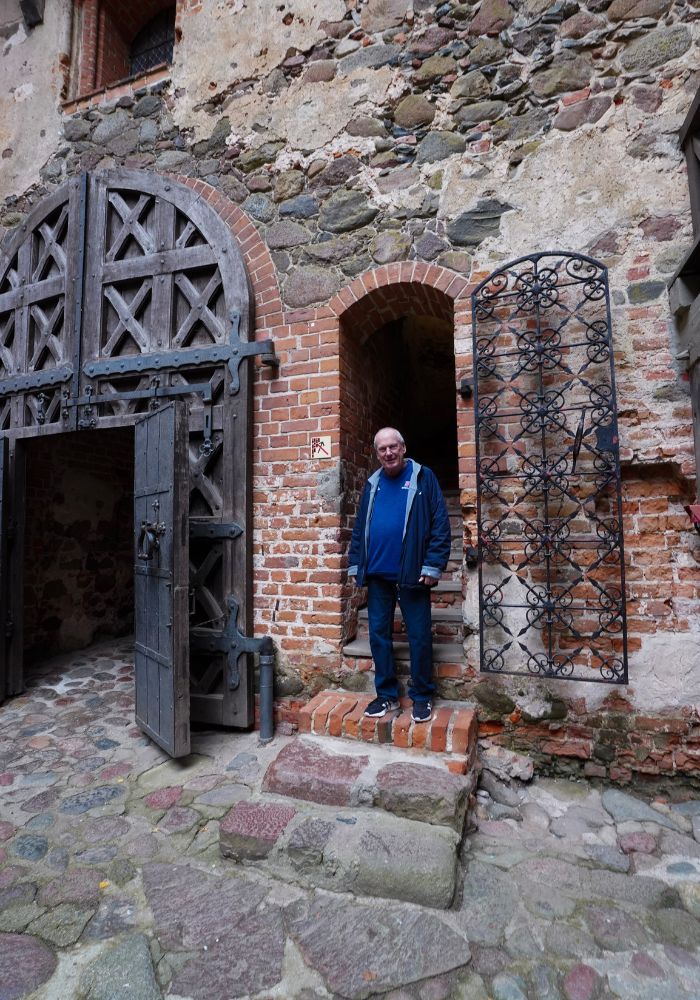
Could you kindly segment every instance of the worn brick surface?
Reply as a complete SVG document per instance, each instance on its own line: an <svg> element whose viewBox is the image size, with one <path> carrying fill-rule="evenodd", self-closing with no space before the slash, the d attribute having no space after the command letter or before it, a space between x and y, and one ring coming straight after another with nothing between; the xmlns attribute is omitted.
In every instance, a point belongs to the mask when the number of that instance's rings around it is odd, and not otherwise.
<svg viewBox="0 0 700 1000"><path fill-rule="evenodd" d="M372 696L364 695L355 697L341 691L322 691L303 709L304 726L309 725L308 720L318 718L320 712L326 721L313 732L379 744L391 744L399 748L411 748L429 750L439 755L453 752L461 759L455 773L465 773L461 761L465 755L470 767L474 764L476 757L477 718L474 711L461 708L455 703L435 706L431 722L416 724L411 719L411 700L406 697L401 699L399 710L390 712L380 719L365 718L363 713Z"/></svg>

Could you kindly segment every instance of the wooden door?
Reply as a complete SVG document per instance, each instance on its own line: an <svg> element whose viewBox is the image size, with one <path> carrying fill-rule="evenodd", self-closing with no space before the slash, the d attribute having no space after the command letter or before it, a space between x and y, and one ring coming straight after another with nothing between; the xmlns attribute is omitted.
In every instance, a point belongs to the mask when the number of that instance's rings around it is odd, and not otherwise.
<svg viewBox="0 0 700 1000"><path fill-rule="evenodd" d="M190 752L188 580L188 479L187 452L188 423L185 402L177 401L137 422L135 437L134 515L135 541L135 653L136 722L143 731L175 758Z"/></svg>
<svg viewBox="0 0 700 1000"><path fill-rule="evenodd" d="M252 429L251 375L246 357L269 350L269 342L253 343L253 300L241 254L228 226L196 190L149 172L118 169L73 178L37 206L0 252L0 429L14 443L21 436L131 424L173 397L188 399L187 467L189 479L191 627L216 631L215 641L194 649L190 670L192 719L247 729L254 722L252 657L240 654L238 676L232 679L220 639L231 632L231 601L238 605L237 627L244 636L252 633L251 433ZM13 644L21 686L21 586ZM18 590L15 570L8 575Z"/></svg>
<svg viewBox="0 0 700 1000"><path fill-rule="evenodd" d="M7 476L8 464L8 440L4 436L0 441L0 627L3 631L0 635L0 703L9 694L8 655L9 638L8 634L8 601L9 579L7 558L8 544Z"/></svg>

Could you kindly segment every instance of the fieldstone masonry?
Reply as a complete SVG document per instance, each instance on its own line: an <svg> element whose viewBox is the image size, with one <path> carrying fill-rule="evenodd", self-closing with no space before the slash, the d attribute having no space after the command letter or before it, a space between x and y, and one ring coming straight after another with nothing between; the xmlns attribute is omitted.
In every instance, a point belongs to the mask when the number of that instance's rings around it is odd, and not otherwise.
<svg viewBox="0 0 700 1000"><path fill-rule="evenodd" d="M700 581L700 543L682 508L695 493L690 402L664 288L692 241L685 171L676 136L700 82L697 70L698 10L691 0L490 0L475 2L412 0L298 0L292 5L179 0L173 65L87 94L80 84L79 4L58 0L32 30L12 20L2 24L0 235L11 235L40 200L78 172L121 166L174 175L225 217L242 252L255 296L257 337L273 337L282 369L256 375L254 458L255 628L272 635L278 648L278 720L296 727L302 707L325 687L371 691L371 675L341 659L341 645L353 635L356 611L345 576L348 530L369 460L369 428L381 417L380 354L371 336L387 323L411 314L442 321L453 331L456 382L471 376L470 290L501 262L532 251L559 248L590 254L609 266L620 412L630 645L630 689L618 692L559 682L479 680L475 636L468 635L462 664L448 664L438 676L442 696L476 701L484 738L534 753L540 767L625 781L644 776L697 774L700 761L698 608ZM460 502L466 543L474 540L474 438L470 406L455 395ZM331 437L333 480L327 463L310 460L310 439L320 433ZM474 580L465 580L465 616L473 619Z"/></svg>

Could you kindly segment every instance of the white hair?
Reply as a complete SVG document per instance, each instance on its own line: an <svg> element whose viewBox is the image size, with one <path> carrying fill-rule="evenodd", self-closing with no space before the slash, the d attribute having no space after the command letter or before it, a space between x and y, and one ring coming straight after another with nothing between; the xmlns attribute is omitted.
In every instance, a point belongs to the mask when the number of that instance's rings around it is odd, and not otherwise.
<svg viewBox="0 0 700 1000"><path fill-rule="evenodd" d="M375 435L373 441L373 445L376 452L377 446L376 442L378 436L382 433L386 431L392 431L396 436L400 444L405 445L405 441L403 437L399 431L392 427L384 427L379 430Z"/></svg>

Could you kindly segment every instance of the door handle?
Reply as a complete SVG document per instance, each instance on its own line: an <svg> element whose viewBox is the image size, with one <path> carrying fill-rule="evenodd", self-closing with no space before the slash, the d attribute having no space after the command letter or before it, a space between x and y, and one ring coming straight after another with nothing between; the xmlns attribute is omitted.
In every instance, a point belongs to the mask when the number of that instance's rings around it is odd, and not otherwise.
<svg viewBox="0 0 700 1000"><path fill-rule="evenodd" d="M142 521L137 546L137 558L144 561L151 561L160 548L160 537L166 532L166 526L165 522L156 522Z"/></svg>

